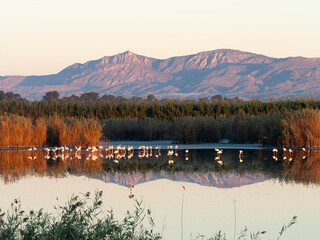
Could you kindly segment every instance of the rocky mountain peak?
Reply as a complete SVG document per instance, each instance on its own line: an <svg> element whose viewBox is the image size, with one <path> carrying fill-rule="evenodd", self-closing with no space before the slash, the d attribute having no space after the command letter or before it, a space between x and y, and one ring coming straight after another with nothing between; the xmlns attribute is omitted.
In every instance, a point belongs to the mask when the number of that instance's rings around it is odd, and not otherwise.
<svg viewBox="0 0 320 240"><path fill-rule="evenodd" d="M170 97L176 98L189 97L208 97L219 94L226 97L232 97L236 96L245 98L291 96L305 96L312 95L316 98L320 96L320 58L312 58L292 57L278 59L252 53L226 49L218 49L218 50L202 52L196 54L165 59L161 60L140 55L128 51L81 64L75 64L68 67L56 74L41 76L12 76L0 77L0 90L14 92L31 99L40 99L48 91L59 91L62 96L74 94L78 95L84 92L95 91L101 94L107 94L120 95L126 97L135 96L144 97L151 94L159 98Z"/></svg>

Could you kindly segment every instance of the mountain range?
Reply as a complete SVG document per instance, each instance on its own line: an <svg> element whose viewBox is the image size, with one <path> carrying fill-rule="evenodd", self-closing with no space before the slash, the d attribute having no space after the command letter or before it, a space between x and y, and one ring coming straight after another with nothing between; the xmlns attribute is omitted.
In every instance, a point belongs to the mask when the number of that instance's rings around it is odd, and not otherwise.
<svg viewBox="0 0 320 240"><path fill-rule="evenodd" d="M58 91L61 96L79 95L83 93L92 91L108 95L122 96L128 98L133 96L144 97L151 94L159 98L184 98L188 97L192 98L207 97L220 94L224 97L233 97L237 96L243 98L292 96L308 96L312 95L316 98L320 96L320 58L291 57L287 58L273 58L262 55L235 50L222 49L211 51L201 52L197 54L161 59L152 58L135 54L129 51L112 56L108 56L82 64L78 63L72 65L55 74L39 76L0 76L0 91L19 93L23 97L30 99L40 99L49 91Z"/></svg>

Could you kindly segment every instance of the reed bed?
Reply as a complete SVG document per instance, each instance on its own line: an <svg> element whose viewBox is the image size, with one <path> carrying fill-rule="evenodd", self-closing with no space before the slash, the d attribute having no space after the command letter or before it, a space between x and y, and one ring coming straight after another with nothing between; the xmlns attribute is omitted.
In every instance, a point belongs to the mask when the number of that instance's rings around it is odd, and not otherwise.
<svg viewBox="0 0 320 240"><path fill-rule="evenodd" d="M143 119L110 119L101 121L103 126L103 135L112 140L141 140L145 141L152 140L160 140L165 139L184 144L188 143L217 142L226 139L233 143L260 143L266 146L281 146L304 147L320 147L320 110L303 110L291 112L272 114L265 114L257 116L224 116L216 118L208 117L189 117L173 119L172 120L147 118Z"/></svg>
<svg viewBox="0 0 320 240"><path fill-rule="evenodd" d="M112 140L160 140L164 139L186 144L187 143L212 142L217 142L223 139L227 139L235 143L255 143L278 144L281 133L281 121L278 115L270 114L259 116L240 116L214 118L208 117L193 117L181 118L173 120L159 119L111 119L102 121L103 129L103 135Z"/></svg>
<svg viewBox="0 0 320 240"><path fill-rule="evenodd" d="M283 130L282 135L282 144L289 146L312 147L320 147L320 110L304 110L300 111L293 112L289 114L285 114L282 121Z"/></svg>
<svg viewBox="0 0 320 240"><path fill-rule="evenodd" d="M170 140L180 143L189 143L216 142L226 139L233 143L261 143L267 146L319 147L320 147L320 110L304 110L291 112L253 116L241 115L243 116L222 116L217 118L207 117L188 117L173 119L157 119L153 118L131 119L108 119L99 121L94 119L76 118L62 118L57 116L35 119L14 115L6 115L0 116L0 147L18 147L41 146L73 145L90 146L98 145L101 138L109 140Z"/></svg>
<svg viewBox="0 0 320 240"><path fill-rule="evenodd" d="M71 145L90 146L94 146L98 145L101 137L102 127L98 121L91 119L86 119L82 118L78 119L72 118L62 119L58 117L49 118L47 129L47 145L51 146L62 145Z"/></svg>
<svg viewBox="0 0 320 240"><path fill-rule="evenodd" d="M88 146L97 145L99 142L101 137L102 127L100 123L93 119L86 119L82 118L78 119L74 118L67 118L63 119L56 116L45 118L40 118L35 120L28 118L15 115L4 115L0 117L0 147L6 148L13 147L47 146L68 145L75 145Z"/></svg>

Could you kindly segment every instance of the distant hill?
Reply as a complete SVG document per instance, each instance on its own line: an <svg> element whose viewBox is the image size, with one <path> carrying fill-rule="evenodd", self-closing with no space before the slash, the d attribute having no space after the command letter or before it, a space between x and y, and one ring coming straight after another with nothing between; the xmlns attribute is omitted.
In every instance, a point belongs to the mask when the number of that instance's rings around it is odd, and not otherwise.
<svg viewBox="0 0 320 240"><path fill-rule="evenodd" d="M262 97L293 96L305 96L312 95L316 97L320 97L320 58L305 58L301 57L279 58L273 58L261 55L233 50L222 49L212 51L202 52L193 55L174 57L162 60L147 57L135 54L129 51L119 54L80 64L74 64L64 69L57 74L38 76L0 76L0 90L13 92L30 99L39 99L49 91L57 91L63 96L94 91L103 94L128 97L135 96L144 97L151 94L159 98L170 97L178 98L191 97L207 97L219 94L226 97L232 97L236 96L245 98Z"/></svg>

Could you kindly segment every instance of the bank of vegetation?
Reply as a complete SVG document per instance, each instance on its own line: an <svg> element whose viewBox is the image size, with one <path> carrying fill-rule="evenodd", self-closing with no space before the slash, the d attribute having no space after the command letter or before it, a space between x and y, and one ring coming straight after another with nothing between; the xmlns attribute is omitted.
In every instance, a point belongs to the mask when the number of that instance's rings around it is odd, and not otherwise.
<svg viewBox="0 0 320 240"><path fill-rule="evenodd" d="M99 143L101 135L101 126L99 122L93 119L75 118L61 118L56 116L48 117L43 117L35 119L14 115L9 115L5 114L5 115L0 116L0 147L5 148L10 147L49 146L72 145L93 146Z"/></svg>
<svg viewBox="0 0 320 240"><path fill-rule="evenodd" d="M161 234L155 231L155 226L153 217L150 209L146 209L141 202L135 200L135 210L131 212L127 211L126 215L122 220L118 220L114 215L113 211L108 211L103 217L102 204L102 192L97 192L92 199L89 192L81 196L72 196L64 206L56 206L57 214L53 215L46 212L41 209L37 211L32 210L28 211L24 211L21 207L20 201L16 199L12 204L12 208L6 212L0 212L0 239L47 239L51 240L66 239L107 239L120 240L124 239L133 240L153 240L162 239ZM253 233L249 233L247 227L239 233L234 235L234 239L242 240L249 239L260 239L268 232L264 231L260 231ZM197 238L212 240L227 240L226 234L219 230L213 237L206 237L202 235ZM281 228L277 239L280 239L286 230L296 223L297 219L293 216L292 220Z"/></svg>
<svg viewBox="0 0 320 240"><path fill-rule="evenodd" d="M42 100L29 101L20 97L20 95L11 93L4 93L0 91L0 116L13 116L24 119L29 124L26 128L37 133L42 131L46 133L46 137L29 137L24 146L39 145L68 144L78 144L83 145L94 144L98 141L79 140L69 139L78 135L74 122L79 121L76 125L82 126L86 121L95 123L100 132L90 133L90 136L96 139L102 136L104 140L160 140L165 139L180 143L216 142L225 139L235 143L259 143L271 146L287 146L320 147L319 115L320 101L312 98L296 99L270 99L242 100L238 98L226 99L219 95L208 98L201 98L197 100L189 99L182 100L176 99L158 99L151 95L144 98L138 97L126 98L107 95L99 97L98 93L93 92L75 96L60 98L58 92L48 92ZM0 146L22 146L21 143L8 143L6 139L4 144L0 142ZM64 123L66 134L60 132L58 125ZM56 124L48 124L56 121L60 122ZM3 133L5 139L9 133Z"/></svg>

